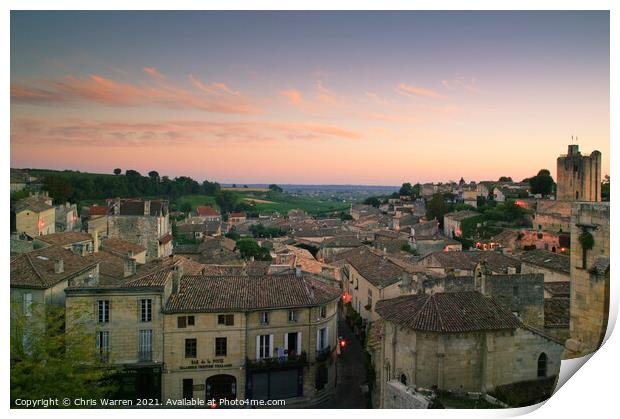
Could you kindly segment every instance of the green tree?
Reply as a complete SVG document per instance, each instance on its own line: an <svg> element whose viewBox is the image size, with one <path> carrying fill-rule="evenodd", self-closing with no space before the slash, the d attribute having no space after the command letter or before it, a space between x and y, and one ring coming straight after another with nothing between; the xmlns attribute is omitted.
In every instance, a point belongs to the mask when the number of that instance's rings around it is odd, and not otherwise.
<svg viewBox="0 0 620 419"><path fill-rule="evenodd" d="M603 201L610 201L610 177L609 175L605 175L601 185L601 196Z"/></svg>
<svg viewBox="0 0 620 419"><path fill-rule="evenodd" d="M279 186L275 184L270 184L268 188L269 190L274 192L281 193L283 192L283 189Z"/></svg>
<svg viewBox="0 0 620 419"><path fill-rule="evenodd" d="M13 406L17 398L27 399L68 398L73 399L78 398L95 399L109 397L117 389L110 379L117 371L103 363L96 352L93 334L81 323L65 326L65 307L32 304L31 309L31 316L23 315L23 307L11 306L10 362L11 402Z"/></svg>
<svg viewBox="0 0 620 419"><path fill-rule="evenodd" d="M544 196L551 195L554 184L553 178L551 176L550 172L546 169L541 169L537 175L529 179L530 189L531 194L540 194Z"/></svg>
<svg viewBox="0 0 620 419"><path fill-rule="evenodd" d="M450 211L444 199L444 196L440 193L438 193L433 195L432 199L427 203L426 210L426 219L428 220L437 219L442 226L443 224L443 216Z"/></svg>
<svg viewBox="0 0 620 419"><path fill-rule="evenodd" d="M215 200L218 205L223 213L234 211L239 204L241 200L238 194L232 191L228 190L222 190L217 192L215 196Z"/></svg>
<svg viewBox="0 0 620 419"><path fill-rule="evenodd" d="M70 182L66 177L58 175L46 175L43 181L43 190L47 191L53 199L55 204L61 204L66 202L72 197L74 190Z"/></svg>
<svg viewBox="0 0 620 419"><path fill-rule="evenodd" d="M363 202L363 204L368 205L370 205L377 208L380 206L381 202L378 197L367 197Z"/></svg>
<svg viewBox="0 0 620 419"><path fill-rule="evenodd" d="M188 202L183 202L180 207L180 210L185 213L188 213L192 211L192 205Z"/></svg>
<svg viewBox="0 0 620 419"><path fill-rule="evenodd" d="M499 182L513 182L512 178L508 176L501 176L498 181Z"/></svg>
<svg viewBox="0 0 620 419"><path fill-rule="evenodd" d="M123 171L119 168L115 168L113 172L116 176L120 175L122 172Z"/></svg>
<svg viewBox="0 0 620 419"><path fill-rule="evenodd" d="M399 191L399 194L402 196L412 196L413 192L413 187L410 182L409 184L407 181L407 183L403 183Z"/></svg>
<svg viewBox="0 0 620 419"><path fill-rule="evenodd" d="M241 256L246 260L253 258L260 261L268 261L272 260L269 250L260 246L255 240L248 238L244 238L237 241L237 248L239 251Z"/></svg>

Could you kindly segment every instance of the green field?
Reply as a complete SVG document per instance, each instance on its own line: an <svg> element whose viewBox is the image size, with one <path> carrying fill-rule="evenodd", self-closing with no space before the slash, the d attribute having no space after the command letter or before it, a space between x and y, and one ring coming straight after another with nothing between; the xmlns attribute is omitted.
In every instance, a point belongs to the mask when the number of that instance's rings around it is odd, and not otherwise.
<svg viewBox="0 0 620 419"><path fill-rule="evenodd" d="M261 213L269 213L275 211L285 215L290 209L301 209L311 214L315 215L342 211L348 209L348 205L343 203L321 200L310 198L293 196L286 194L270 194L253 191L245 191L241 188L237 188L236 192L242 197L247 199L244 201ZM175 201L176 207L178 208L185 203L189 203L194 210L198 205L210 205L219 209L213 196L201 195L183 195ZM256 199L260 202L251 202L252 199Z"/></svg>

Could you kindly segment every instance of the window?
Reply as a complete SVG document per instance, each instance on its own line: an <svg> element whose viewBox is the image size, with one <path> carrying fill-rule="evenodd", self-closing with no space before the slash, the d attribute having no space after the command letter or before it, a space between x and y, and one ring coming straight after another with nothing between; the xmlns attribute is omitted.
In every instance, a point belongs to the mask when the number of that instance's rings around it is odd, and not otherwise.
<svg viewBox="0 0 620 419"><path fill-rule="evenodd" d="M27 317L33 316L32 315L32 293L26 293L24 294L23 295L23 315Z"/></svg>
<svg viewBox="0 0 620 419"><path fill-rule="evenodd" d="M108 360L109 346L109 331L98 331L96 337L96 347L98 351L100 359L104 362Z"/></svg>
<svg viewBox="0 0 620 419"><path fill-rule="evenodd" d="M223 337L221 337L215 339L215 355L218 356L226 356L227 354L227 338Z"/></svg>
<svg viewBox="0 0 620 419"><path fill-rule="evenodd" d="M407 385L407 378L405 374L401 374L400 378L400 382L404 385Z"/></svg>
<svg viewBox="0 0 620 419"><path fill-rule="evenodd" d="M138 359L143 362L148 361L152 361L152 330L139 330L139 348Z"/></svg>
<svg viewBox="0 0 620 419"><path fill-rule="evenodd" d="M194 326L195 324L195 317L193 316L179 316L177 319L177 324L178 328L184 328L188 326Z"/></svg>
<svg viewBox="0 0 620 419"><path fill-rule="evenodd" d="M234 326L234 316L233 314L229 314L223 315L225 314L221 314L219 315L218 316L218 325Z"/></svg>
<svg viewBox="0 0 620 419"><path fill-rule="evenodd" d="M319 309L319 317L322 318L326 318L326 306L321 306Z"/></svg>
<svg viewBox="0 0 620 419"><path fill-rule="evenodd" d="M193 399L193 379L183 379L183 398L187 400L189 400Z"/></svg>
<svg viewBox="0 0 620 419"><path fill-rule="evenodd" d="M141 299L140 302L140 316L141 322L151 322L152 320L152 300L150 299Z"/></svg>
<svg viewBox="0 0 620 419"><path fill-rule="evenodd" d="M328 336L327 327L323 328L318 331L317 344L317 350L321 350L325 349L328 345Z"/></svg>
<svg viewBox="0 0 620 419"><path fill-rule="evenodd" d="M372 291L371 289L368 289L368 293L367 306L369 311L372 311L373 296Z"/></svg>
<svg viewBox="0 0 620 419"><path fill-rule="evenodd" d="M270 358L272 354L271 347L272 335L257 335L257 358L260 359L266 358Z"/></svg>
<svg viewBox="0 0 620 419"><path fill-rule="evenodd" d="M269 312L261 312L260 315L260 323L264 325L270 324L269 323Z"/></svg>
<svg viewBox="0 0 620 419"><path fill-rule="evenodd" d="M548 361L547 356L545 353L541 353L541 354L538 359L538 375L537 373L538 378L545 378L547 375L547 363Z"/></svg>
<svg viewBox="0 0 620 419"><path fill-rule="evenodd" d="M197 354L197 340L194 338L190 339L185 339L185 358L196 358Z"/></svg>
<svg viewBox="0 0 620 419"><path fill-rule="evenodd" d="M288 322L293 323L297 322L297 312L294 310L289 310L288 313Z"/></svg>
<svg viewBox="0 0 620 419"><path fill-rule="evenodd" d="M107 323L109 322L110 306L109 300L98 300L98 323Z"/></svg>

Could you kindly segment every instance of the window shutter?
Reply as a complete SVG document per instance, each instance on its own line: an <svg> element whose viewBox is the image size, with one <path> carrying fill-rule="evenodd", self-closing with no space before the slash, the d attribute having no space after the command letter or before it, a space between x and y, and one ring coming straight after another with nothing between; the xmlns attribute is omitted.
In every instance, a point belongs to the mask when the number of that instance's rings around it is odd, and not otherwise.
<svg viewBox="0 0 620 419"><path fill-rule="evenodd" d="M297 332L297 350L298 354L301 354L302 350L303 352L301 345L302 340L301 337L302 333L301 332Z"/></svg>
<svg viewBox="0 0 620 419"><path fill-rule="evenodd" d="M284 343L283 347L287 352L289 348L288 347L288 337L289 333L285 333L284 336Z"/></svg>
<svg viewBox="0 0 620 419"><path fill-rule="evenodd" d="M260 335L257 335L256 338L256 358L257 360L260 359Z"/></svg>
<svg viewBox="0 0 620 419"><path fill-rule="evenodd" d="M269 336L269 357L271 358L273 357L273 353L274 347L273 349L274 336L275 335L271 334Z"/></svg>

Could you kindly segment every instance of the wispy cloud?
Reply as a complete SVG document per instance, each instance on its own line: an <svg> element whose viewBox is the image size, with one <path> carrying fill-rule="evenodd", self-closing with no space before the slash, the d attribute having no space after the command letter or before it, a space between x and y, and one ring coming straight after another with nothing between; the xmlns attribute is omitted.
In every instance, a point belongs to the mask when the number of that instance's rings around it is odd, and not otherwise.
<svg viewBox="0 0 620 419"><path fill-rule="evenodd" d="M419 87L414 86L403 83L398 85L397 89L399 92L411 95L418 96L434 98L443 98L444 96L437 92L433 90L425 88Z"/></svg>
<svg viewBox="0 0 620 419"><path fill-rule="evenodd" d="M230 122L194 120L173 120L158 122L136 122L132 123L113 121L92 121L76 120L51 122L29 119L22 119L11 122L11 143L34 146L39 144L108 147L158 146L188 144L203 144L211 142L218 145L248 143L263 144L291 140L325 140L329 139L356 140L363 137L361 133L328 124L306 123L289 123L258 121Z"/></svg>
<svg viewBox="0 0 620 419"><path fill-rule="evenodd" d="M67 77L61 80L48 80L36 85L16 84L11 85L11 103L21 103L45 105L86 102L115 107L158 106L176 109L195 109L207 112L220 113L243 114L259 113L259 110L253 101L234 90L224 83L219 82L206 85L190 75L190 80L196 89L192 91L176 85L168 81L165 76L153 68L146 67L142 70L150 76L150 80L133 83L120 82L97 75L92 75L86 78Z"/></svg>
<svg viewBox="0 0 620 419"><path fill-rule="evenodd" d="M304 102L302 98L301 92L295 89L289 89L280 92L280 95L288 99L288 100L291 104L295 106L299 106L303 104Z"/></svg>
<svg viewBox="0 0 620 419"><path fill-rule="evenodd" d="M478 88L476 79L472 78L468 79L462 76L458 76L453 79L446 79L441 82L443 86L450 89L461 88L466 90L472 93L478 92Z"/></svg>

